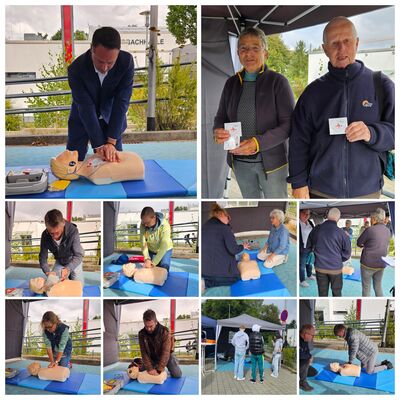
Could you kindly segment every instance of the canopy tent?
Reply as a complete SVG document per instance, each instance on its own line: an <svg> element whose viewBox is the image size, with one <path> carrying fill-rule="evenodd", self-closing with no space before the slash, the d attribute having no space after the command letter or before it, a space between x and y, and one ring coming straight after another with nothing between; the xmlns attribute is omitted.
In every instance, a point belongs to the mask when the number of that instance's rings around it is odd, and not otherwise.
<svg viewBox="0 0 400 400"><path fill-rule="evenodd" d="M118 216L120 202L103 202L103 225L104 229L103 252L103 256L106 257L114 253L115 237L115 232Z"/></svg>
<svg viewBox="0 0 400 400"><path fill-rule="evenodd" d="M278 209L285 212L287 207L287 202L281 201L263 202L259 201L257 206L253 207L252 206L232 207L226 208L232 218L230 224L234 233L263 230L262 231L270 230L271 224L269 217L270 212L274 209ZM205 222L209 219L209 214L215 202L202 202L202 221Z"/></svg>
<svg viewBox="0 0 400 400"><path fill-rule="evenodd" d="M299 205L299 209L310 209L311 213L311 218L321 219L325 218L329 209L334 207L339 209L341 213L341 218L356 218L369 217L372 212L379 208L383 209L390 214L390 219L392 223L393 229L395 229L395 203L392 201L385 202L371 201L328 201L323 201L320 200L316 201L301 201Z"/></svg>
<svg viewBox="0 0 400 400"><path fill-rule="evenodd" d="M281 33L325 23L337 16L345 16L349 17L387 7L387 5L367 6L358 5L322 6L299 5L271 6L211 6L202 6L202 129L202 198L221 198L225 188L228 171L226 160L226 151L223 150L223 146L217 145L213 142L213 123L223 87L227 78L234 74L229 38L232 33L236 35L246 27L256 26L263 30L267 35Z"/></svg>
<svg viewBox="0 0 400 400"><path fill-rule="evenodd" d="M303 325L307 324L314 325L315 323L314 314L315 310L315 306L316 300L314 299L302 299L299 304L300 324L300 329ZM313 346L313 342L310 342L309 345L310 350L312 350Z"/></svg>
<svg viewBox="0 0 400 400"><path fill-rule="evenodd" d="M21 357L26 324L28 319L29 305L29 301L23 300L8 300L6 303L6 339L5 337L6 345L6 352L5 356L7 361L8 360Z"/></svg>
<svg viewBox="0 0 400 400"><path fill-rule="evenodd" d="M234 317L226 319L221 319L217 320L216 340L216 344L217 350L215 353L215 366L217 362L218 342L223 328L235 328L230 330L237 331L242 324L247 329L251 329L256 324L260 326L262 330L275 331L279 331L284 330L282 326L277 324L262 320L258 318L253 317L247 314L241 314L241 315Z"/></svg>

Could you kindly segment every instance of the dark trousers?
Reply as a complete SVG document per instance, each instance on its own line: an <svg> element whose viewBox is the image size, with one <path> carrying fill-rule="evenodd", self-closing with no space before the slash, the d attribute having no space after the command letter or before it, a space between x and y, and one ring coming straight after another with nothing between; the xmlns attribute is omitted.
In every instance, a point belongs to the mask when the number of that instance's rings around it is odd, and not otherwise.
<svg viewBox="0 0 400 400"><path fill-rule="evenodd" d="M329 285L331 288L333 297L341 297L341 293L343 285L343 277L342 273L338 274L330 274L322 273L316 270L316 276L318 287L318 293L319 297L327 297L329 292Z"/></svg>
<svg viewBox="0 0 400 400"><path fill-rule="evenodd" d="M240 278L239 276L229 277L217 277L203 276L205 287L208 288L220 286L229 286L233 284L239 280Z"/></svg>
<svg viewBox="0 0 400 400"><path fill-rule="evenodd" d="M300 380L300 384L303 384L307 382L307 377L312 377L317 376L318 372L314 367L310 365L309 360L300 360L300 371L299 376Z"/></svg>
<svg viewBox="0 0 400 400"><path fill-rule="evenodd" d="M306 273L307 273L307 277L310 277L312 274L312 265L306 263L308 256L310 253L307 251L300 251L300 258L299 262L300 266L300 282L301 282L305 281L306 277Z"/></svg>

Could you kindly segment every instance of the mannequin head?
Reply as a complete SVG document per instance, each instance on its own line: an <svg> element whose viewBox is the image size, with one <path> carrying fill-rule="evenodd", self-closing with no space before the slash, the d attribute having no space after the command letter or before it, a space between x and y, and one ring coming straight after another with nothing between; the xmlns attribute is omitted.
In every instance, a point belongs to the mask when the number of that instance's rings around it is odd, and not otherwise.
<svg viewBox="0 0 400 400"><path fill-rule="evenodd" d="M137 378L139 374L139 367L135 366L131 364L128 368L127 372L128 374L131 379L137 379Z"/></svg>
<svg viewBox="0 0 400 400"><path fill-rule="evenodd" d="M330 370L333 372L338 373L340 369L340 364L336 362L332 363L330 363Z"/></svg>
<svg viewBox="0 0 400 400"><path fill-rule="evenodd" d="M51 158L50 167L52 172L57 178L61 179L70 180L74 180L79 179L79 175L76 172L78 164L78 151L73 151L66 150L61 153L56 157Z"/></svg>
<svg viewBox="0 0 400 400"><path fill-rule="evenodd" d="M44 293L45 279L42 277L36 277L38 278L34 278L30 279L29 284L29 289L33 292L37 294L42 294Z"/></svg>
<svg viewBox="0 0 400 400"><path fill-rule="evenodd" d="M36 362L32 362L27 368L28 371L30 375L35 376L37 376L39 373L39 369L40 371L41 367L40 363Z"/></svg>

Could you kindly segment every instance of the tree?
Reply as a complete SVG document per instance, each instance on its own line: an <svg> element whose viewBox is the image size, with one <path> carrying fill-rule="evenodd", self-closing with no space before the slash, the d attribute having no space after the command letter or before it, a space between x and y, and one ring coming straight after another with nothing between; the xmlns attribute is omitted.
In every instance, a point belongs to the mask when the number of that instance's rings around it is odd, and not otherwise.
<svg viewBox="0 0 400 400"><path fill-rule="evenodd" d="M9 114L11 115L6 115L5 120L5 130L8 131L17 131L21 129L22 122L22 118L21 115L15 114ZM7 109L13 109L11 100L7 99L5 103L6 110Z"/></svg>
<svg viewBox="0 0 400 400"><path fill-rule="evenodd" d="M344 321L345 325L358 329L362 329L366 326L360 322L357 317L357 310L354 304L354 302L352 302L349 310L347 310L347 313L344 319Z"/></svg>
<svg viewBox="0 0 400 400"><path fill-rule="evenodd" d="M60 128L67 127L69 111L67 111L34 113L34 123L35 127L40 127L49 128L47 127ZM42 66L40 73L42 77L46 78L63 76L67 75L67 65L62 54L54 55L49 52L50 62L46 65ZM57 106L66 105L70 105L72 100L70 95L56 95L58 96L32 97L27 98L28 107L32 108ZM69 86L67 81L50 81L35 84L39 92L50 92L63 90L66 91L70 90Z"/></svg>
<svg viewBox="0 0 400 400"><path fill-rule="evenodd" d="M45 34L38 32L37 31L37 36L42 40L47 40L48 36L47 32L46 34Z"/></svg>
<svg viewBox="0 0 400 400"><path fill-rule="evenodd" d="M76 30L74 33L74 40L88 40L88 34L81 30ZM60 28L51 38L51 40L62 40L62 32Z"/></svg>
<svg viewBox="0 0 400 400"><path fill-rule="evenodd" d="M216 319L223 319L231 317L235 317L245 313L253 316L259 318L259 313L262 306L263 300L206 300L202 307L203 314L211 318Z"/></svg>
<svg viewBox="0 0 400 400"><path fill-rule="evenodd" d="M290 61L288 69L288 78L289 80L296 99L301 95L307 85L308 77L308 55L304 41L300 41L296 43L296 47L294 51L291 55Z"/></svg>
<svg viewBox="0 0 400 400"><path fill-rule="evenodd" d="M189 6L177 5L175 6L168 6L168 13L166 19L168 29L175 38L178 45L183 45L189 40L191 44L196 45L197 43L197 6Z"/></svg>
<svg viewBox="0 0 400 400"><path fill-rule="evenodd" d="M282 39L282 35L276 34L275 35L271 35L267 37L268 45L268 49L269 57L267 61L268 67L273 70L286 76L288 66L291 54L289 50Z"/></svg>
<svg viewBox="0 0 400 400"><path fill-rule="evenodd" d="M296 319L295 321L294 319L288 324L287 324L286 328L289 329L296 329L297 327Z"/></svg>

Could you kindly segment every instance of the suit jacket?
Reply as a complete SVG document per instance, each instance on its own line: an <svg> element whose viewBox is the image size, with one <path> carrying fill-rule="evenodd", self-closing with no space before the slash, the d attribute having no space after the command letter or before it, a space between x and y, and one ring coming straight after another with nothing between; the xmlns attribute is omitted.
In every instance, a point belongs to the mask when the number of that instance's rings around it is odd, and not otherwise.
<svg viewBox="0 0 400 400"><path fill-rule="evenodd" d="M69 136L74 137L85 132L93 148L101 146L105 143L107 137L119 139L126 128L126 114L128 109L133 87L134 68L133 59L130 53L121 50L114 66L108 73L101 85L93 64L91 56L91 50L76 58L68 68L68 79L72 94L72 104L68 122ZM100 114L108 126L104 134L99 122Z"/></svg>

